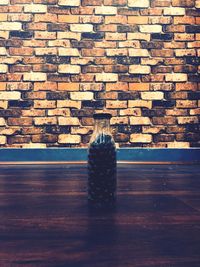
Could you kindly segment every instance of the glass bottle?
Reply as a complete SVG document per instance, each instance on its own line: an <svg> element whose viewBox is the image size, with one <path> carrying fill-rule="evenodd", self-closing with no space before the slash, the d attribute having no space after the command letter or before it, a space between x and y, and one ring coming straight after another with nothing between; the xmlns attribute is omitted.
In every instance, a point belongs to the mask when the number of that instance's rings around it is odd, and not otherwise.
<svg viewBox="0 0 200 267"><path fill-rule="evenodd" d="M93 118L95 123L94 126L94 130L90 140L88 151L88 200L90 203L103 204L109 205L110 204L114 204L116 197L116 188L117 184L116 169L116 148L114 140L112 136L110 128L110 124L111 114L107 113L102 113L100 114L94 114Z"/></svg>

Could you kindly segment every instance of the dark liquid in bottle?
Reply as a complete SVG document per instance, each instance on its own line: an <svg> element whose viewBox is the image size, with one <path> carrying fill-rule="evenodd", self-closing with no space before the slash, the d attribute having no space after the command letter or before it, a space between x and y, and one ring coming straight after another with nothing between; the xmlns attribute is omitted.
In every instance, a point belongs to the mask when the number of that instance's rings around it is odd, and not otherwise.
<svg viewBox="0 0 200 267"><path fill-rule="evenodd" d="M102 203L110 204L114 203L116 195L116 154L115 145L112 143L111 136L107 135L101 136L103 135L99 135L95 141L90 145L88 156L88 200L93 203L104 204ZM103 143L102 141L103 138Z"/></svg>

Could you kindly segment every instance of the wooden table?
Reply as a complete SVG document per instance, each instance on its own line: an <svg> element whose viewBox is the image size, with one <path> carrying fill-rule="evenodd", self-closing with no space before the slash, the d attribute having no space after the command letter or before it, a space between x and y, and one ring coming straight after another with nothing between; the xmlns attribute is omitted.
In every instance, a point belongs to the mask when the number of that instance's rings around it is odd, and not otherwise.
<svg viewBox="0 0 200 267"><path fill-rule="evenodd" d="M116 209L110 210L92 210L87 207L87 170L85 165L44 165L0 166L0 267L30 266L55 267L178 267L200 267L200 166L168 165L135 165L119 164L118 169L118 197Z"/></svg>

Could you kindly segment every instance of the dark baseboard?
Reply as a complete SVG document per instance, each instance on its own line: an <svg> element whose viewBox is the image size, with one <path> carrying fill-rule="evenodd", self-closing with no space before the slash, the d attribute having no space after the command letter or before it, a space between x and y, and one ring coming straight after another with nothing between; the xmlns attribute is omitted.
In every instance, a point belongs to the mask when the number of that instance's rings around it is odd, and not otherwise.
<svg viewBox="0 0 200 267"><path fill-rule="evenodd" d="M87 161L87 148L61 148L33 149L22 149L2 148L0 151L0 164L13 163L43 163L55 163L78 162L83 162ZM122 148L117 150L117 157L118 161L123 162L146 163L176 163L193 163L197 164L200 163L200 148L176 149L159 149L151 148L153 149L139 148Z"/></svg>

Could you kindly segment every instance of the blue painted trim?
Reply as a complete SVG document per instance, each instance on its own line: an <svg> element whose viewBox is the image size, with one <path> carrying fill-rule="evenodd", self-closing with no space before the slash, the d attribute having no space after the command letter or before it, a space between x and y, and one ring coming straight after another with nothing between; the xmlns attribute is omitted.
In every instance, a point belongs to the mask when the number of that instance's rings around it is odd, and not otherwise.
<svg viewBox="0 0 200 267"><path fill-rule="evenodd" d="M56 161L87 161L87 148L58 148L36 149L22 149L2 148L0 151L0 162L21 162L19 161L28 162L38 162L43 161L47 162ZM122 148L117 150L117 157L119 161L149 162L200 162L200 148L182 149L162 149L130 148Z"/></svg>

